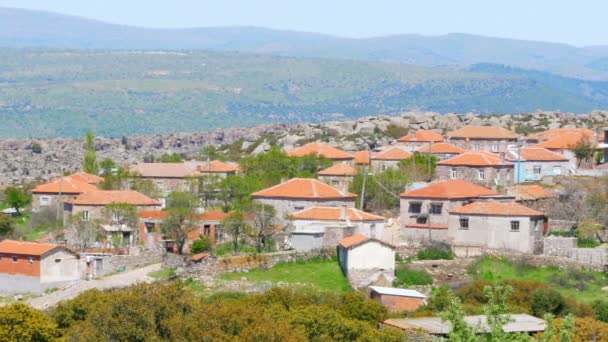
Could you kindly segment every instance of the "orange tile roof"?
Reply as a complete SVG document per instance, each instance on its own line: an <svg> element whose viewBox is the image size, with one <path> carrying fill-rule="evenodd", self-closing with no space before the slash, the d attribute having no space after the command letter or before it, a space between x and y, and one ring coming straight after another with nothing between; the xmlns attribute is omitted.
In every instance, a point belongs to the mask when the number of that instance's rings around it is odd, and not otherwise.
<svg viewBox="0 0 608 342"><path fill-rule="evenodd" d="M104 178L95 175L80 171L75 173L68 176L67 177L84 183L93 184L98 184L104 181Z"/></svg>
<svg viewBox="0 0 608 342"><path fill-rule="evenodd" d="M132 166L129 171L135 172L139 174L143 177L162 178L181 178L193 176L197 173L183 163L142 163Z"/></svg>
<svg viewBox="0 0 608 342"><path fill-rule="evenodd" d="M475 202L450 211L451 214L481 215L515 216L545 216L542 212L534 210L515 202Z"/></svg>
<svg viewBox="0 0 608 342"><path fill-rule="evenodd" d="M298 178L294 178L287 181L269 188L253 193L252 196L257 197L272 197L287 198L310 199L338 199L353 198L357 196L357 195L350 193L343 193L339 190L315 179Z"/></svg>
<svg viewBox="0 0 608 342"><path fill-rule="evenodd" d="M465 150L461 148L446 142L440 142L438 143L433 143L430 147L427 145L417 150L421 153L442 154L460 154L465 152Z"/></svg>
<svg viewBox="0 0 608 342"><path fill-rule="evenodd" d="M215 160L208 163L204 163L197 166L197 171L204 173L228 173L235 172L239 170L239 165L235 163L228 163L217 160Z"/></svg>
<svg viewBox="0 0 608 342"><path fill-rule="evenodd" d="M372 155L371 160L402 160L407 159L413 156L413 154L400 147L395 146L378 153L379 154Z"/></svg>
<svg viewBox="0 0 608 342"><path fill-rule="evenodd" d="M290 156L295 157L301 157L315 154L329 159L336 160L350 160L354 159L354 156L339 149L333 147L326 144L317 142L313 142L294 149L286 153Z"/></svg>
<svg viewBox="0 0 608 342"><path fill-rule="evenodd" d="M513 195L519 200L534 200L554 197L553 193L547 189L539 185L518 185L508 189L508 192Z"/></svg>
<svg viewBox="0 0 608 342"><path fill-rule="evenodd" d="M32 191L32 193L50 193L57 194L61 193L66 194L80 194L85 192L98 190L96 189L98 188L93 185L76 180L72 178L66 177L62 177L62 178L46 183L36 186Z"/></svg>
<svg viewBox="0 0 608 342"><path fill-rule="evenodd" d="M339 245L345 248L349 248L362 243L371 239L367 236L362 234L355 234L353 235L343 239L338 242Z"/></svg>
<svg viewBox="0 0 608 342"><path fill-rule="evenodd" d="M219 210L206 210L205 212L195 215L195 219L199 221L222 221L226 219L229 214ZM138 216L142 219L147 219L162 220L168 217L168 211L162 210L150 210L146 211L141 211Z"/></svg>
<svg viewBox="0 0 608 342"><path fill-rule="evenodd" d="M513 132L501 127L487 126L466 126L461 128L447 134L448 137L453 138L485 139L517 139L518 135Z"/></svg>
<svg viewBox="0 0 608 342"><path fill-rule="evenodd" d="M398 139L399 142L439 142L443 141L443 136L440 134L430 130L418 130Z"/></svg>
<svg viewBox="0 0 608 342"><path fill-rule="evenodd" d="M582 136L592 138L594 137L594 133L592 130L585 128L555 128L533 134L529 138L534 139L541 141L557 138L567 135Z"/></svg>
<svg viewBox="0 0 608 342"><path fill-rule="evenodd" d="M295 213L291 216L296 219L313 220L341 221L345 221L345 217L343 217L343 208L335 207L312 207ZM383 221L386 219L381 216L370 214L354 208L346 208L346 214L349 220L357 222L364 221Z"/></svg>
<svg viewBox="0 0 608 342"><path fill-rule="evenodd" d="M354 157L355 164L360 165L369 165L370 163L371 154L369 150L365 150L363 151L359 151L354 154L355 158Z"/></svg>
<svg viewBox="0 0 608 342"><path fill-rule="evenodd" d="M354 176L358 173L357 169L350 165L345 163L337 163L332 166L318 172L318 175L323 176Z"/></svg>
<svg viewBox="0 0 608 342"><path fill-rule="evenodd" d="M568 158L544 148L536 147L528 147L520 149L520 156L521 160L526 161L568 161ZM514 161L518 161L517 155L512 153L507 154L509 160Z"/></svg>
<svg viewBox="0 0 608 342"><path fill-rule="evenodd" d="M545 148L551 150L562 150L569 149L582 142L586 139L591 139L583 135L577 134L565 134L567 135L558 136L547 140L535 145L531 146L532 147Z"/></svg>
<svg viewBox="0 0 608 342"><path fill-rule="evenodd" d="M449 199L472 198L486 196L497 195L498 193L494 191L478 185L467 182L463 180L453 179L455 180L446 180L433 183L423 188L413 190L405 192L400 195L403 198L434 198Z"/></svg>
<svg viewBox="0 0 608 342"><path fill-rule="evenodd" d="M55 249L60 248L73 253L70 249L59 245L46 243L40 243L28 242L9 240L5 240L0 242L0 253L6 254L25 255L37 256L41 256Z"/></svg>
<svg viewBox="0 0 608 342"><path fill-rule="evenodd" d="M66 202L78 205L106 205L114 203L121 203L142 206L156 206L161 205L159 201L152 199L145 195L136 191L130 190L97 190L95 191L86 192L79 195L74 199Z"/></svg>
<svg viewBox="0 0 608 342"><path fill-rule="evenodd" d="M493 153L485 151L467 151L463 153L453 157L449 159L444 160L437 163L439 165L468 166L512 166L513 164L507 161L501 161L500 155Z"/></svg>

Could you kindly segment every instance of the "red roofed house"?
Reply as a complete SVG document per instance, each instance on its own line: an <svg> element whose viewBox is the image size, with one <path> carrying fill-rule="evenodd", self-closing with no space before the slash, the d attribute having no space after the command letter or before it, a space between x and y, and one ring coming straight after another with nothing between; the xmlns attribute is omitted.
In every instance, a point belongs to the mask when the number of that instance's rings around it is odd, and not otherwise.
<svg viewBox="0 0 608 342"><path fill-rule="evenodd" d="M53 244L25 242L5 240L0 243L0 292L7 293L40 293L50 288L62 286L80 280L79 259L78 254L62 246Z"/></svg>
<svg viewBox="0 0 608 342"><path fill-rule="evenodd" d="M339 263L342 271L355 289L363 288L378 281L380 277L384 277L388 282L394 280L395 264L395 246L375 238L371 238L362 234L355 234L338 242L337 250Z"/></svg>
<svg viewBox="0 0 608 342"><path fill-rule="evenodd" d="M498 186L506 187L512 185L514 181L513 172L514 174L514 165L510 162L506 161L503 153L498 154L484 151L467 151L452 158L438 162L436 170L436 175L438 179L459 179L491 188Z"/></svg>
<svg viewBox="0 0 608 342"><path fill-rule="evenodd" d="M296 212L315 206L320 206L341 207L345 205L348 207L354 207L357 195L342 191L315 179L299 178L295 178L266 189L253 193L252 198L261 202L275 207L279 220L284 220L290 215Z"/></svg>
<svg viewBox="0 0 608 342"><path fill-rule="evenodd" d="M400 215L402 226L402 233L409 241L425 241L430 240L446 241L449 216L449 212L466 204L476 201L482 201L494 198L498 196L497 192L478 185L461 180L444 180L432 183L424 187L407 191L400 195Z"/></svg>
<svg viewBox="0 0 608 342"><path fill-rule="evenodd" d="M91 174L81 171L75 173L68 176L67 177L81 182L90 184L96 186L97 186L105 180L101 177L96 175Z"/></svg>
<svg viewBox="0 0 608 342"><path fill-rule="evenodd" d="M457 254L470 256L482 253L484 249L491 249L511 251L526 253L542 253L542 240L547 218L543 213L524 206L515 202L491 202L475 202L450 211L448 236Z"/></svg>
<svg viewBox="0 0 608 342"><path fill-rule="evenodd" d="M588 129L580 128L559 128L557 129L552 129L542 132L537 133L528 139L529 142L538 142L537 144L532 146L533 147L544 148L561 155L565 157L569 160L569 166L571 170L576 170L579 166L579 162L572 150L579 143L587 141L596 146L597 138L594 132Z"/></svg>
<svg viewBox="0 0 608 342"><path fill-rule="evenodd" d="M184 250L188 252L192 242L202 236L207 237L214 243L222 242L225 238L224 234L221 229L221 222L227 218L228 214L218 210L208 210L196 215L193 229L188 235L187 241ZM160 247L167 248L167 240L163 235L161 229L161 224L168 217L168 212L159 210L152 210L150 211L141 211L139 214L139 239L146 248L156 248Z"/></svg>
<svg viewBox="0 0 608 342"><path fill-rule="evenodd" d="M44 210L50 210L60 212L62 211L63 201L71 199L87 191L94 191L98 189L95 185L85 182L83 177L80 175L77 177L67 176L36 186L32 191L32 212L38 212Z"/></svg>
<svg viewBox="0 0 608 342"><path fill-rule="evenodd" d="M355 156L351 154L331 146L324 143L316 142L312 142L287 152L288 155L294 157L302 157L312 155L317 155L331 160L335 162L341 162L352 163L355 157Z"/></svg>
<svg viewBox="0 0 608 342"><path fill-rule="evenodd" d="M239 165L236 163L228 162L224 162L217 160L206 162L198 162L194 163L190 162L186 162L186 165L192 164L196 169L200 175L218 176L219 177L224 178L230 175L235 175L239 170Z"/></svg>
<svg viewBox="0 0 608 342"><path fill-rule="evenodd" d="M564 156L546 149L538 147L526 147L521 149L513 148L509 148L509 151L506 155L506 160L514 163L514 171L515 182L518 183L529 181L540 181L543 177L565 175L569 173L569 160Z"/></svg>
<svg viewBox="0 0 608 342"><path fill-rule="evenodd" d="M176 191L190 191L193 184L190 180L190 178L196 176L198 173L195 168L185 163L141 163L130 167L130 171L136 173L142 178L152 180L161 192L163 197L165 197L170 193Z"/></svg>
<svg viewBox="0 0 608 342"><path fill-rule="evenodd" d="M354 208L344 207L313 207L299 211L291 215L291 224L289 229L290 235L289 239L292 248L305 251L330 247L335 247L339 241L346 237L356 234L362 234L377 238L381 238L383 234L385 221L385 217L370 214Z"/></svg>
<svg viewBox="0 0 608 342"><path fill-rule="evenodd" d="M354 161L355 165L363 166L367 166L370 164L371 156L371 152L368 150L362 150L364 151L359 151L354 153Z"/></svg>
<svg viewBox="0 0 608 342"><path fill-rule="evenodd" d="M325 169L318 172L318 179L344 192L348 191L350 185L354 178L358 173L357 169L349 164L343 163L337 163L330 167Z"/></svg>
<svg viewBox="0 0 608 342"><path fill-rule="evenodd" d="M396 169L401 161L412 157L414 155L410 152L401 147L395 146L387 149L371 156L371 165L372 169L376 172L383 172L390 168L394 168Z"/></svg>
<svg viewBox="0 0 608 342"><path fill-rule="evenodd" d="M485 126L466 126L447 134L448 140L446 140L452 144L467 150L484 151L497 153L500 152L506 152L509 145L517 144L519 136L515 133L501 127Z"/></svg>
<svg viewBox="0 0 608 342"><path fill-rule="evenodd" d="M408 134L405 136L397 140L399 145L405 147L408 151L412 152L436 143L443 142L444 139L442 135L433 131L429 130L418 130L413 133Z"/></svg>
<svg viewBox="0 0 608 342"><path fill-rule="evenodd" d="M431 154L435 156L440 160L449 159L458 155L465 152L465 150L461 148L446 142L439 142L421 148L416 152Z"/></svg>

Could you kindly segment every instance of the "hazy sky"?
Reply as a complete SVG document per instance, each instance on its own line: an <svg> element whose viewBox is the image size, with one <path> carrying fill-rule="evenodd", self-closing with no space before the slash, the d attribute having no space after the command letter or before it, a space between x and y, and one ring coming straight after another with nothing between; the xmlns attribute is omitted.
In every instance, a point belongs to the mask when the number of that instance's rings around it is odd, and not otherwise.
<svg viewBox="0 0 608 342"><path fill-rule="evenodd" d="M454 32L523 39L562 42L579 46L588 45L608 45L608 29L606 22L608 0L446 0L222 0L0 0L0 6L38 9L87 17L109 22L148 27L189 27L246 25L324 33L349 37L364 37L403 33L416 33L428 35L436 35Z"/></svg>

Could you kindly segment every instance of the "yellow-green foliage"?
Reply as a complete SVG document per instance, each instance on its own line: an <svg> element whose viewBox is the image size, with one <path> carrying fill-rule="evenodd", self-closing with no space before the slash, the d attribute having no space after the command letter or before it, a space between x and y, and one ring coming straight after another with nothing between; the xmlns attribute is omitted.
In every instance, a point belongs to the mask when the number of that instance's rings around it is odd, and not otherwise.
<svg viewBox="0 0 608 342"><path fill-rule="evenodd" d="M10 342L33 341L43 342L48 341L55 341L60 333L55 322L45 314L24 304L19 303L4 307L0 307L0 341Z"/></svg>

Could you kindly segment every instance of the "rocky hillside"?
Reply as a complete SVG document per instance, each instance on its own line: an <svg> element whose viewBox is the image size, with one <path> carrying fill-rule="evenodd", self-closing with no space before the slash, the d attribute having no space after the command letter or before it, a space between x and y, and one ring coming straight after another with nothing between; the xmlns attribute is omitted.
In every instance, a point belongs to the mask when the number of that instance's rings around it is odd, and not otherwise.
<svg viewBox="0 0 608 342"><path fill-rule="evenodd" d="M598 111L588 114L580 115L552 112L542 112L514 115L440 114L428 112L409 112L396 116L377 116L345 121L335 121L318 124L278 124L245 128L224 129L205 132L139 136L120 139L98 137L96 141L99 159L110 158L118 162L125 163L141 162L146 156L158 156L164 153L178 153L190 158L196 157L202 148L209 145L214 145L233 154L257 153L266 149L272 144L278 144L287 150L312 140L322 140L348 151L355 151L363 148L368 142L375 141L380 147L395 143L395 138L409 130L422 129L432 129L443 134L465 125L486 125L506 127L521 134L527 134L546 129L561 127L588 127L598 131L608 125L608 111ZM79 169L83 158L83 139L10 139L0 140L0 186L15 183L31 182L40 179L47 179ZM38 151L36 145L40 145L42 151Z"/></svg>

